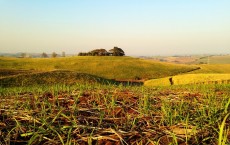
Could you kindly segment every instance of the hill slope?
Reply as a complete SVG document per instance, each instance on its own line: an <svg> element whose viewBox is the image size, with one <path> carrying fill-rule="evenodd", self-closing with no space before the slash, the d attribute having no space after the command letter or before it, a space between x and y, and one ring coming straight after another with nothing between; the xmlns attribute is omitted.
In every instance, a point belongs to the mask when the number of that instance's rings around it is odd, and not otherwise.
<svg viewBox="0 0 230 145"><path fill-rule="evenodd" d="M181 65L165 63L150 61L137 58L127 57L96 57L85 56L81 57L77 57L55 58L10 58L0 57L0 63L1 69L9 69L24 70L44 72L48 71L61 70L69 70L74 71L78 73L84 73L89 74L108 79L117 79L122 80L145 79L158 78L175 75L177 74L184 73L197 69L199 67L195 66Z"/></svg>
<svg viewBox="0 0 230 145"><path fill-rule="evenodd" d="M230 73L230 64L203 64L201 65L196 65L198 66L202 69L196 70L190 73Z"/></svg>
<svg viewBox="0 0 230 145"><path fill-rule="evenodd" d="M213 55L215 56L208 56L202 57L199 59L198 59L194 62L192 63L197 64L203 64L201 63L206 64L230 64L230 55L215 55L217 56Z"/></svg>
<svg viewBox="0 0 230 145"><path fill-rule="evenodd" d="M0 86L3 87L22 86L39 85L60 84L64 84L87 83L102 83L100 84L115 83L111 80L104 79L93 75L91 75L82 73L78 73L70 71L51 71L49 72L42 72L38 73L24 74L12 76L4 77L5 78L0 78Z"/></svg>

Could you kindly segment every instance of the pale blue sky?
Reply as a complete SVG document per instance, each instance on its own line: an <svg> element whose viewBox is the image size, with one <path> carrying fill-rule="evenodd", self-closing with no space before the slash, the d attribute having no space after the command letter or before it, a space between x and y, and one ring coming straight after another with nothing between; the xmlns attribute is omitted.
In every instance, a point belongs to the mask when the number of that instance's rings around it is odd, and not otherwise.
<svg viewBox="0 0 230 145"><path fill-rule="evenodd" d="M0 0L0 52L36 52L40 53L45 52L49 53L54 51L58 53L64 51L67 53L75 53L87 51L98 48L112 49L114 45L120 47L125 51L127 55L164 55L187 54L222 53L230 53L230 0Z"/></svg>

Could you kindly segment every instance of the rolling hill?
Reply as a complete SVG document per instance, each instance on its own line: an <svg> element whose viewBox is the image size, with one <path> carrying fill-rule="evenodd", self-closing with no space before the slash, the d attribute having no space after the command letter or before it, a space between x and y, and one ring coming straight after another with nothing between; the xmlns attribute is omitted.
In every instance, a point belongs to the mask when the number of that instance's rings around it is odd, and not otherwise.
<svg viewBox="0 0 230 145"><path fill-rule="evenodd" d="M83 57L78 56L78 57L53 58L18 58L0 57L0 62L1 70L9 70L10 72L14 72L14 75L18 75L21 74L14 71L23 71L20 73L26 73L26 71L35 73L38 72L43 72L59 70L64 70L73 71L76 73L83 73L88 74L107 79L126 80L145 80L175 75L188 72L195 70L200 68L197 66L184 65L165 63L152 61L129 57L99 57L81 56ZM6 77L3 75L8 73L7 72L1 74L1 77Z"/></svg>
<svg viewBox="0 0 230 145"><path fill-rule="evenodd" d="M230 64L230 55L210 55L212 56L207 56L201 57L194 62L192 63L197 64Z"/></svg>

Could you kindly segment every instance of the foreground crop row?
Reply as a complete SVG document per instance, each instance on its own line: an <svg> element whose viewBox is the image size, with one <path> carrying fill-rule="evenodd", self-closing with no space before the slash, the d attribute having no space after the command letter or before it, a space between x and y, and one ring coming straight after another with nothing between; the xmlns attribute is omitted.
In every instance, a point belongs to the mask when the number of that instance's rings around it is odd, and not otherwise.
<svg viewBox="0 0 230 145"><path fill-rule="evenodd" d="M150 145L161 144L219 144L230 143L230 120L229 116L230 108L230 85L216 85L182 86L155 88L107 85L85 85L77 84L75 85L36 86L32 87L0 88L0 95L1 99L0 108L0 144L76 144L146 144Z"/></svg>

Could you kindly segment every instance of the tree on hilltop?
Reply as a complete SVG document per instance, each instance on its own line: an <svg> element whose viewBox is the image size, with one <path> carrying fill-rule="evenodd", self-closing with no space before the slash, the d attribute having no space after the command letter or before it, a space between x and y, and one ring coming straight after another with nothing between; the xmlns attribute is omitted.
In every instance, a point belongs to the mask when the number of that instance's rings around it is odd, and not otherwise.
<svg viewBox="0 0 230 145"><path fill-rule="evenodd" d="M77 54L79 55L77 56L88 56L88 53L83 52L81 52Z"/></svg>
<svg viewBox="0 0 230 145"><path fill-rule="evenodd" d="M114 48L108 51L105 51L107 50L100 48L102 49L95 49L86 53L87 52L82 52L78 53L78 56L124 56L125 54L125 53L121 48L115 47Z"/></svg>
<svg viewBox="0 0 230 145"><path fill-rule="evenodd" d="M109 53L114 56L124 56L125 54L125 53L122 49L115 46L113 49L109 50Z"/></svg>
<svg viewBox="0 0 230 145"><path fill-rule="evenodd" d="M108 54L108 52L104 49L96 49L89 52L92 56L107 56Z"/></svg>
<svg viewBox="0 0 230 145"><path fill-rule="evenodd" d="M51 56L54 58L58 57L57 56L57 53L53 52Z"/></svg>
<svg viewBox="0 0 230 145"><path fill-rule="evenodd" d="M48 56L44 51L41 55L42 58L48 58Z"/></svg>

